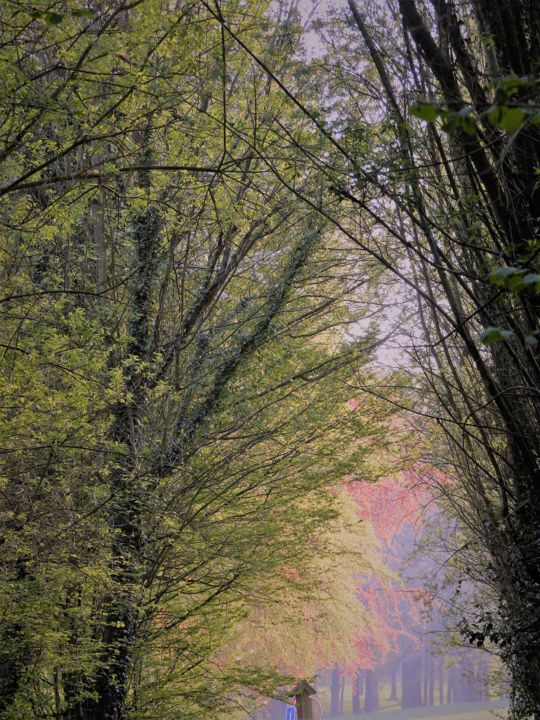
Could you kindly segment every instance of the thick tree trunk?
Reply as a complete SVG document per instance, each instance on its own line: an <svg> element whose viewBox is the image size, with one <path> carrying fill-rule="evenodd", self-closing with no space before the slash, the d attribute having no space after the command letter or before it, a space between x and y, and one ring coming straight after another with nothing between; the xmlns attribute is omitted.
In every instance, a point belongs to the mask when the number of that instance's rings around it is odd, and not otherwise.
<svg viewBox="0 0 540 720"><path fill-rule="evenodd" d="M461 702L474 702L478 700L478 697L476 691L476 681L474 668L471 660L467 658L463 662L461 668Z"/></svg>
<svg viewBox="0 0 540 720"><path fill-rule="evenodd" d="M449 704L455 702L455 678L456 670L454 666L452 666L448 669L447 682L447 686L446 703Z"/></svg>
<svg viewBox="0 0 540 720"><path fill-rule="evenodd" d="M397 682L398 666L398 662L396 658L392 663L391 670L391 675L390 679L391 683L391 690L390 694L389 699L396 702L398 701Z"/></svg>
<svg viewBox="0 0 540 720"><path fill-rule="evenodd" d="M504 438L507 466L493 487L500 496L501 512L493 519L489 483L477 507L479 536L492 557L491 574L500 594L502 614L499 625L504 641L500 653L512 672L513 710L519 717L540 716L540 623L537 600L540 587L540 534L537 523L540 510L540 449L538 441L538 404L534 388L538 388L538 342L527 350L522 341L513 346L502 343L492 348L488 364L457 312L457 328L488 401L497 412L500 438ZM532 261L527 254L531 237L537 237L540 214L540 191L535 179L540 155L540 134L537 128L528 128L525 121L510 139L487 122L485 110L494 99L495 105L523 104L523 118L538 105L538 84L515 90L512 99L497 99L479 69L483 55L469 38L473 23L466 34L461 29L469 25L460 3L436 0L428 4L434 9L433 23L429 21L419 0L398 0L403 23L418 52L418 56L435 81L449 111L458 112L472 104L478 130L468 133L458 127L450 133L456 156L466 157L470 175L483 193L483 216L493 218L494 229L486 222L486 246L469 255L461 254L459 270L480 276L489 271L488 253L495 251L503 263L525 272L538 271L536 255ZM497 68L495 79L514 75L536 77L540 58L539 2L482 0L472 5L480 24L476 31L494 37L492 65ZM485 329L503 319L521 339L537 331L540 312L537 292L514 292L495 299L492 287L478 283L473 289L474 301ZM471 698L471 691L467 684L456 678L456 697ZM457 182L464 198L469 191L466 183ZM480 489L476 477L468 477L471 488ZM492 461L495 477L501 463ZM452 293L445 287L446 298L453 303ZM500 446L491 438L490 450ZM448 44L452 49L452 56L444 49ZM528 390L517 394L517 386Z"/></svg>
<svg viewBox="0 0 540 720"><path fill-rule="evenodd" d="M358 670L353 674L352 681L352 711L353 715L361 715L361 679L362 671Z"/></svg>
<svg viewBox="0 0 540 720"><path fill-rule="evenodd" d="M435 705L435 666L433 657L430 652L427 659L428 661L428 682L429 686L428 693L428 703L431 707Z"/></svg>
<svg viewBox="0 0 540 720"><path fill-rule="evenodd" d="M3 620L0 624L0 718L13 702L20 688L24 686L24 677L32 662L32 651L28 641L27 634L23 623ZM18 588L19 597L23 597L26 590L25 585L27 581L32 580L28 573L26 560L19 558L10 567L12 585ZM22 531L22 524L15 520L11 520L6 524L10 530ZM0 537L0 547L3 541Z"/></svg>
<svg viewBox="0 0 540 720"><path fill-rule="evenodd" d="M420 707L422 704L422 670L421 655L419 651L414 651L407 656L402 662L402 708Z"/></svg>
<svg viewBox="0 0 540 720"><path fill-rule="evenodd" d="M24 679L25 672L31 661L31 654L25 636L24 628L18 622L8 627L2 628L0 639L1 646L0 651L0 718L13 702L16 694Z"/></svg>
<svg viewBox="0 0 540 720"><path fill-rule="evenodd" d="M428 706L429 690L429 685L428 662L427 652L425 648L422 654L422 706Z"/></svg>
<svg viewBox="0 0 540 720"><path fill-rule="evenodd" d="M338 717L342 714L341 709L341 672L338 666L335 666L331 674L331 681L330 685L331 697L331 708L330 713L332 717Z"/></svg>
<svg viewBox="0 0 540 720"><path fill-rule="evenodd" d="M84 680L93 697L78 703L73 707L74 717L83 720L125 720L128 685L138 624L140 582L142 562L141 553L143 544L141 523L147 500L142 484L144 472L138 460L142 419L147 391L144 377L138 364L147 361L151 334L151 318L152 288L156 265L160 224L156 209L150 202L148 208L134 220L133 227L137 266L132 292L129 332L131 338L126 355L133 361L127 373L126 388L130 403L118 406L113 431L114 440L127 449L124 462L112 470L109 480L112 499L109 522L112 531L111 550L111 569L112 588L105 599L101 641L103 649L100 667L93 681ZM141 170L138 183L142 189L150 189L149 171ZM145 159L145 165L150 159L149 154ZM147 143L150 136L145 133Z"/></svg>
<svg viewBox="0 0 540 720"><path fill-rule="evenodd" d="M376 670L365 670L365 688L364 711L367 713L378 711L379 707L378 678Z"/></svg>
<svg viewBox="0 0 540 720"><path fill-rule="evenodd" d="M482 702L488 702L490 698L489 693L489 670L488 665L484 658L481 658L478 664L476 675L476 689L478 700Z"/></svg>

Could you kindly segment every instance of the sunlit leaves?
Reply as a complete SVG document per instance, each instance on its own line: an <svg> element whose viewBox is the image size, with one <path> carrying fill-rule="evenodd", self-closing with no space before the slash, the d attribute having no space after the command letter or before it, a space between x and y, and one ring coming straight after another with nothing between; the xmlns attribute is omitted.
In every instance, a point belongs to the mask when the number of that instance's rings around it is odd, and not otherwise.
<svg viewBox="0 0 540 720"><path fill-rule="evenodd" d="M513 293L517 293L525 289L536 291L540 291L540 275L514 266L503 266L493 271L488 274L488 281L493 285L506 289Z"/></svg>
<svg viewBox="0 0 540 720"><path fill-rule="evenodd" d="M492 345L499 342L511 339L513 336L513 332L499 327L490 326L483 331L480 336L481 342L486 345Z"/></svg>
<svg viewBox="0 0 540 720"><path fill-rule="evenodd" d="M527 288L530 288L540 293L540 275L536 273L528 273L523 277L522 281L522 285Z"/></svg>
<svg viewBox="0 0 540 720"><path fill-rule="evenodd" d="M520 107L510 107L506 105L495 105L490 110L488 114L488 121L495 127L506 132L513 132L519 129L527 117L525 110Z"/></svg>
<svg viewBox="0 0 540 720"><path fill-rule="evenodd" d="M442 128L448 132L450 132L458 128L460 128L470 135L474 135L476 128L476 122L472 108L468 106L465 106L458 111L449 113L445 116L446 118Z"/></svg>
<svg viewBox="0 0 540 720"><path fill-rule="evenodd" d="M471 135L475 134L477 123L481 120L486 120L492 127L507 133L512 133L518 130L527 122L534 124L539 123L538 114L535 109L526 104L517 103L515 97L519 92L531 86L533 82L532 78L509 75L499 80L495 87L495 102L488 110L482 111L467 105L458 110L450 111L436 102L419 99L410 106L410 111L413 116L430 123L435 122L439 117L442 121L444 131L450 132L460 129Z"/></svg>
<svg viewBox="0 0 540 720"><path fill-rule="evenodd" d="M473 108L469 106L464 106L459 111L450 112L437 103L418 100L410 107L411 114L416 117L427 122L434 123L439 117L443 123L443 129L447 132L452 132L458 128L471 135L475 133L476 129L476 121Z"/></svg>
<svg viewBox="0 0 540 720"><path fill-rule="evenodd" d="M495 84L495 99L497 103L505 103L510 98L517 94L520 89L526 88L534 83L534 78L523 76L520 77L513 74L509 74L499 79Z"/></svg>
<svg viewBox="0 0 540 720"><path fill-rule="evenodd" d="M30 14L33 19L42 19L49 26L60 25L64 20L70 16L76 18L92 18L94 14L92 11L86 8L77 8L66 13L61 13L49 10L43 10L31 9Z"/></svg>
<svg viewBox="0 0 540 720"><path fill-rule="evenodd" d="M435 121L440 112L439 108L434 103L418 100L410 107L411 114L420 119L429 122Z"/></svg>

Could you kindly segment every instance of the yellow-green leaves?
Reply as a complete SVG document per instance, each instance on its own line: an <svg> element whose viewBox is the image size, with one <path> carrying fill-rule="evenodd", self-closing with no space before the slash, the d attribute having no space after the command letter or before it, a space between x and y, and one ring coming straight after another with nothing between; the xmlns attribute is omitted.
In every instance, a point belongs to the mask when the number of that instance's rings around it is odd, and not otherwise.
<svg viewBox="0 0 540 720"><path fill-rule="evenodd" d="M530 272L525 269L512 266L503 266L489 273L488 280L492 285L506 289L513 293L517 293L523 290L527 289L535 291L540 291L540 275L534 272Z"/></svg>
<svg viewBox="0 0 540 720"><path fill-rule="evenodd" d="M51 10L42 10L34 9L30 10L30 14L33 19L42 19L47 25L51 26L60 25L67 17L81 18L85 17L88 18L92 18L94 14L90 9L80 7L82 8L77 8L65 13L56 12Z"/></svg>
<svg viewBox="0 0 540 720"><path fill-rule="evenodd" d="M428 122L434 122L440 113L439 107L434 103L419 100L411 105L410 110L411 114L418 118Z"/></svg>
<svg viewBox="0 0 540 720"><path fill-rule="evenodd" d="M496 343L501 341L508 340L513 337L513 332L499 327L490 326L483 331L480 336L481 342L486 345L492 345Z"/></svg>
<svg viewBox="0 0 540 720"><path fill-rule="evenodd" d="M528 77L518 77L514 75L509 75L500 79L494 86L495 91L494 104L486 110L467 105L457 110L451 111L446 109L437 102L419 99L410 106L410 111L412 115L427 122L434 123L439 117L443 123L442 127L447 133L460 129L468 134L473 135L479 122L486 121L492 127L507 133L517 132L525 123L540 124L540 115L537 108L530 106L525 100L520 103L516 98L519 92L531 86L536 81Z"/></svg>
<svg viewBox="0 0 540 720"><path fill-rule="evenodd" d="M513 132L519 129L527 117L526 111L521 107L511 107L507 105L495 105L488 111L488 121L495 127L506 132Z"/></svg>
<svg viewBox="0 0 540 720"><path fill-rule="evenodd" d="M464 106L460 110L451 112L447 110L437 103L419 100L411 105L410 110L411 114L416 117L427 122L434 123L439 117L443 122L442 128L447 132L451 132L459 128L472 136L476 130L476 121L473 108L469 106Z"/></svg>

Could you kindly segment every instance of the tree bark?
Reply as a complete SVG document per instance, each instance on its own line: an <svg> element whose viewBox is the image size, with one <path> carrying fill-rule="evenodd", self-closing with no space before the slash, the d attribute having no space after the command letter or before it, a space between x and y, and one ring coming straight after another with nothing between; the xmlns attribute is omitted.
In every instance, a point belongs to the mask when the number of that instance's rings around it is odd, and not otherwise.
<svg viewBox="0 0 540 720"><path fill-rule="evenodd" d="M420 651L414 651L402 660L402 709L422 706L422 667Z"/></svg>
<svg viewBox="0 0 540 720"><path fill-rule="evenodd" d="M361 677L362 671L358 670L352 675L352 711L353 715L361 715Z"/></svg>
<svg viewBox="0 0 540 720"><path fill-rule="evenodd" d="M332 669L330 686L331 698L331 706L330 713L332 717L338 717L342 714L341 709L341 672L338 666L336 666Z"/></svg>
<svg viewBox="0 0 540 720"><path fill-rule="evenodd" d="M376 712L379 708L379 698L378 683L377 670L365 670L365 688L364 711L365 713Z"/></svg>
<svg viewBox="0 0 540 720"><path fill-rule="evenodd" d="M397 680L398 670L398 659L396 658L392 661L391 670L391 678L390 676L391 684L391 690L390 694L389 699L396 702L398 701Z"/></svg>

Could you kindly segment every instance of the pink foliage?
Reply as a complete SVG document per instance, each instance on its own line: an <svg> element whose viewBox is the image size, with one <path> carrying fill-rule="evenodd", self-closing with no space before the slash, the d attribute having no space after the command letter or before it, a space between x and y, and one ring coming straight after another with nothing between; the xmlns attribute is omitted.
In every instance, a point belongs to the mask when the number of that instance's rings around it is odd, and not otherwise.
<svg viewBox="0 0 540 720"><path fill-rule="evenodd" d="M358 509L358 514L362 519L371 523L378 538L384 545L390 545L406 523L419 528L423 522L422 516L424 508L428 505L432 497L430 490L419 478L418 474L414 471L406 471L400 475L392 476L374 483L363 481L350 481L348 487L349 492L356 502Z"/></svg>
<svg viewBox="0 0 540 720"><path fill-rule="evenodd" d="M417 644L417 631L423 624L424 610L434 601L430 593L423 588L408 586L406 582L394 583L376 573L369 578L364 578L357 590L358 598L368 618L367 626L357 628L356 648L357 653L356 669L373 669L384 661L389 654L398 652L399 639L406 638ZM433 491L424 480L423 473L418 467L375 483L363 481L349 480L348 491L356 502L358 515L364 521L370 523L380 544L381 555L393 565L400 565L404 560L404 546L399 537L408 532L420 532L433 498Z"/></svg>

